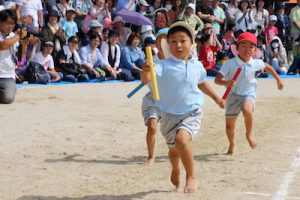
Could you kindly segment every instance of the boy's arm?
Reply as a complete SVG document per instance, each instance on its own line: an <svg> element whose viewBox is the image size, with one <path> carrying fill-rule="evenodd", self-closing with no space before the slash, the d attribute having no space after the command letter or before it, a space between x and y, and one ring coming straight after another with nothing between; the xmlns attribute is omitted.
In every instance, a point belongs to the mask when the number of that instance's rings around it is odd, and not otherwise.
<svg viewBox="0 0 300 200"><path fill-rule="evenodd" d="M282 81L277 73L273 68L273 67L266 63L265 64L265 71L269 73L276 79L277 83L278 89L281 90L283 89L284 85Z"/></svg>
<svg viewBox="0 0 300 200"><path fill-rule="evenodd" d="M227 81L223 79L224 76L220 73L218 73L217 76L214 81L217 85L224 85L226 87L232 87L235 83L235 81L233 80L229 80Z"/></svg>
<svg viewBox="0 0 300 200"><path fill-rule="evenodd" d="M205 81L203 82L199 84L198 83L198 88L204 93L214 100L221 108L224 108L225 102L221 97L219 97L212 87L211 87L207 81Z"/></svg>

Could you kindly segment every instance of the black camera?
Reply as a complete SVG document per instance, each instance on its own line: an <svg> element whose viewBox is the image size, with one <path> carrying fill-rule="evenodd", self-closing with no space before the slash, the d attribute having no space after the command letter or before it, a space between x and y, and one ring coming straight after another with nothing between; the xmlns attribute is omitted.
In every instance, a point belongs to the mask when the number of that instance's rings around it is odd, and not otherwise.
<svg viewBox="0 0 300 200"><path fill-rule="evenodd" d="M260 30L262 29L262 26L261 25L257 25L257 29Z"/></svg>
<svg viewBox="0 0 300 200"><path fill-rule="evenodd" d="M42 37L42 33L41 32L27 31L27 34L25 38L29 38L31 36L40 38ZM16 24L15 29L16 30L20 29L23 30L28 30L28 27L26 25L22 24Z"/></svg>

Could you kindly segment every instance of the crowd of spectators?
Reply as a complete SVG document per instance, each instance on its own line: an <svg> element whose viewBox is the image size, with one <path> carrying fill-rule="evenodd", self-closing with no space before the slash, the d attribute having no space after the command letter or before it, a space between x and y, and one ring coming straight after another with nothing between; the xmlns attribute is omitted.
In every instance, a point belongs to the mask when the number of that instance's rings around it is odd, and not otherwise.
<svg viewBox="0 0 300 200"><path fill-rule="evenodd" d="M281 1L266 4L263 0L250 1L246 0L232 0L228 1L210 0L195 1L167 0L0 0L0 10L10 9L16 12L17 22L16 30L22 26L26 26L28 31L27 53L21 58L17 59L16 73L18 82L26 81L26 67L29 62L39 62L49 74L49 81L57 82L62 80L71 82L86 81L93 79L122 79L127 81L139 79L141 68L145 60L144 45L151 45L153 54L157 55L158 51L155 45L156 33L161 29L168 27L176 21L185 21L195 30L196 36L195 47L191 56L200 59L210 76L215 76L220 66L236 54L234 46L237 36L244 32L251 32L257 35L259 42L257 47L261 53L256 57L262 59L273 67L278 74L299 74L300 68L300 14L300 0L287 14L285 6ZM153 25L143 25L139 26L127 22L117 12L124 10L136 12L150 19Z"/></svg>

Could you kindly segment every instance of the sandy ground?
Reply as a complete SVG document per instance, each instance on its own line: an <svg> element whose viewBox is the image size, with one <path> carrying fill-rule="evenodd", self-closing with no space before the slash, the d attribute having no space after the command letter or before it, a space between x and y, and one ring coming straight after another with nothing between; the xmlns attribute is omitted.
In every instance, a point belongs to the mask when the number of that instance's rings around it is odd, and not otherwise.
<svg viewBox="0 0 300 200"><path fill-rule="evenodd" d="M143 95L148 91L144 88L129 100L126 96L138 83L56 85L18 88L16 101L10 105L0 105L0 200L134 200L138 199L157 200L175 200L179 199L200 200L259 200L300 199L300 79L283 79L286 86L285 91L278 91L274 79L260 79L255 114L255 136L259 145L256 150L251 150L245 139L245 130L242 116L238 120L236 137L237 141L236 153L234 157L222 155L227 151L227 141L225 133L224 110L220 109L207 97L204 107L204 117L200 132L192 143L200 189L195 194L187 195L183 193L184 178L185 174L182 166L181 183L180 191L175 192L169 180L170 166L167 156L167 149L164 139L159 132L157 136L156 151L157 159L154 166L143 166L147 154L145 139L146 132L141 115L140 107ZM209 80L221 96L225 89L215 85Z"/></svg>

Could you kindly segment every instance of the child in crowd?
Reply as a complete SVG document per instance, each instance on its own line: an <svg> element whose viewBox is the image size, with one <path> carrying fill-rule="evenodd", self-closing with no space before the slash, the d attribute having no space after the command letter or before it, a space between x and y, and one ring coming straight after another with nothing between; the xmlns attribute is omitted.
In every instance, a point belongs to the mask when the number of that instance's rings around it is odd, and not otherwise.
<svg viewBox="0 0 300 200"><path fill-rule="evenodd" d="M202 108L204 101L204 93L213 99L220 107L224 107L224 102L214 91L206 80L206 72L201 62L196 59L189 59L195 38L194 31L189 25L184 22L175 22L170 28L168 32L167 39L171 55L171 57L156 63L156 72L157 82L159 86L160 98L157 103L158 106L161 111L161 131L169 148L169 158L172 166L171 181L175 186L177 190L180 182L180 168L179 163L181 159L186 172L186 184L184 188L184 193L192 193L196 191L198 183L196 176L192 151L189 143L199 131L202 114ZM148 83L150 79L148 71L151 63L148 60L144 65L141 75L141 79L144 84Z"/></svg>
<svg viewBox="0 0 300 200"><path fill-rule="evenodd" d="M269 27L268 25L265 29L266 41L267 45L268 45L272 37L277 36L278 34L278 30L276 26L275 27L277 20L277 19L276 15L270 15L269 20Z"/></svg>
<svg viewBox="0 0 300 200"><path fill-rule="evenodd" d="M246 133L246 137L252 149L256 148L257 144L253 136L253 113L254 109L257 83L255 77L255 72L263 69L270 73L276 80L278 89L282 90L284 86L280 78L272 67L259 59L253 59L252 56L257 52L257 39L255 35L246 31L237 38L237 47L238 55L231 59L222 66L214 82L219 85L223 85L227 87L233 87L226 101L226 131L229 142L229 148L226 155L233 155L235 146L235 123L240 111L242 111L245 119ZM243 69L236 81L232 80L233 77L239 66Z"/></svg>
<svg viewBox="0 0 300 200"><path fill-rule="evenodd" d="M207 75L216 77L218 72L216 68L216 56L217 52L221 50L222 46L216 36L215 32L210 23L206 23L203 30L202 43L199 48L199 59L203 64L203 65L207 72Z"/></svg>
<svg viewBox="0 0 300 200"><path fill-rule="evenodd" d="M74 19L76 15L75 9L71 8L68 8L66 11L66 15L67 19L66 20L62 22L62 28L64 31L66 35L66 40L68 40L71 36L75 36L77 34L78 30L77 24L74 21Z"/></svg>
<svg viewBox="0 0 300 200"><path fill-rule="evenodd" d="M148 157L146 161L145 162L146 165L152 165L155 161L154 147L155 145L155 137L157 129L157 124L160 118L160 111L156 103L153 99L153 95L151 91L150 91L144 96L142 104L142 113L144 120L145 124L147 127L147 133L146 138L148 153ZM166 58L165 53L162 48L162 40L166 40L167 36L168 28L164 28L159 30L156 36L156 46L158 50L158 53L154 55L153 60L154 58L154 62L158 62L158 61Z"/></svg>
<svg viewBox="0 0 300 200"><path fill-rule="evenodd" d="M33 57L32 61L36 62L41 64L48 73L48 76L49 82L58 82L63 79L63 75L60 71L58 74L54 68L54 62L52 57L51 54L53 50L54 45L52 41L45 41L42 45L42 51L38 53Z"/></svg>
<svg viewBox="0 0 300 200"><path fill-rule="evenodd" d="M189 24L192 28L194 30L198 32L202 30L204 26L204 24L200 18L195 14L195 5L192 3L190 3L186 6L184 14L182 18L182 21L184 21Z"/></svg>

